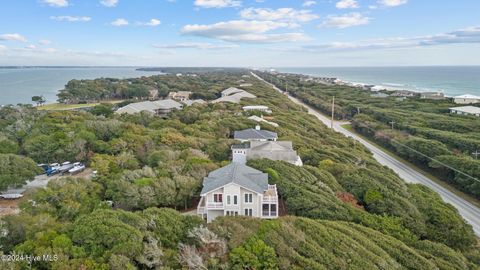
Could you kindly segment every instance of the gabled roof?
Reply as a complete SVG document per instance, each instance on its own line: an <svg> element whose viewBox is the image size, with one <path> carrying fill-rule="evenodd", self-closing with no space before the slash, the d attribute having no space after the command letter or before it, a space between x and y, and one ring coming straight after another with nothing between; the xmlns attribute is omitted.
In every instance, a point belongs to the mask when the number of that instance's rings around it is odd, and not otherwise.
<svg viewBox="0 0 480 270"><path fill-rule="evenodd" d="M151 102L154 103L157 107L157 109L162 109L166 110L171 109L180 109L184 106L182 104L174 100L170 99L166 99L164 100L160 100Z"/></svg>
<svg viewBox="0 0 480 270"><path fill-rule="evenodd" d="M212 101L212 103L227 102L236 103L240 103L241 99L244 98L256 98L256 96L247 92L242 90L241 92L238 92L232 95L223 96L217 99Z"/></svg>
<svg viewBox="0 0 480 270"><path fill-rule="evenodd" d="M450 110L458 111L471 114L480 114L480 107L470 106L461 106L463 107L458 107L450 108Z"/></svg>
<svg viewBox="0 0 480 270"><path fill-rule="evenodd" d="M236 88L237 87L231 87L222 91L222 95L226 96L241 92L245 91L244 90Z"/></svg>
<svg viewBox="0 0 480 270"><path fill-rule="evenodd" d="M259 193L265 192L268 188L268 174L262 172L247 166L243 164L235 163L231 163L226 166L211 172L208 176L204 178L203 184L203 188L200 195L204 195L209 192L215 190L224 186L228 184L233 183L250 190Z"/></svg>
<svg viewBox="0 0 480 270"><path fill-rule="evenodd" d="M164 99L166 100L161 100L150 102L152 101L146 101L134 103L129 104L119 109L115 112L120 114L125 113L131 114L138 113L144 111L154 113L158 110L160 109L165 110L177 109L181 109L183 105L182 104L170 99Z"/></svg>
<svg viewBox="0 0 480 270"><path fill-rule="evenodd" d="M275 160L284 161L294 164L300 159L295 150L293 150L293 145L291 141L268 141L264 142L258 141L251 141L250 144L250 149L248 149L247 156L248 159L266 158L271 160Z"/></svg>
<svg viewBox="0 0 480 270"><path fill-rule="evenodd" d="M149 111L147 112L155 113L155 111L158 107L156 105L149 101L143 101L145 102L132 103L125 106L117 110L117 113L121 114L124 113L132 114L137 113L144 111Z"/></svg>
<svg viewBox="0 0 480 270"><path fill-rule="evenodd" d="M239 140L273 140L278 138L278 137L277 133L265 130L259 130L251 128L252 129L247 129L240 131L235 131L234 134L234 139Z"/></svg>

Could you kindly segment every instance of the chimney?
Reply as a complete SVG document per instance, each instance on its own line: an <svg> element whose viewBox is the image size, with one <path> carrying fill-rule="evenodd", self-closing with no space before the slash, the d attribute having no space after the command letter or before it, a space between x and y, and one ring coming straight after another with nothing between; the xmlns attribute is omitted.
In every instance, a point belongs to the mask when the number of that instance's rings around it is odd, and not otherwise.
<svg viewBox="0 0 480 270"><path fill-rule="evenodd" d="M255 128L257 130L261 130L261 129L260 125L256 125Z"/></svg>

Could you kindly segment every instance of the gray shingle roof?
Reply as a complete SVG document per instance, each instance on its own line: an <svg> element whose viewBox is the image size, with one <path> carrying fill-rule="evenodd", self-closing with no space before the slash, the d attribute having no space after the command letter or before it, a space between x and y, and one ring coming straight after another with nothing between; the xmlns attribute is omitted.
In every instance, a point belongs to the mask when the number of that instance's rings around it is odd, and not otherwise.
<svg viewBox="0 0 480 270"><path fill-rule="evenodd" d="M234 132L234 139L239 140L273 140L278 138L278 137L277 133L265 130L259 130L251 128L252 129L248 129Z"/></svg>
<svg viewBox="0 0 480 270"><path fill-rule="evenodd" d="M209 192L231 183L237 184L247 189L254 191L258 193L262 193L268 189L268 174L262 172L247 166L243 164L235 163L231 163L231 164L211 172L208 176L204 178L203 184L203 188L200 195L204 195Z"/></svg>

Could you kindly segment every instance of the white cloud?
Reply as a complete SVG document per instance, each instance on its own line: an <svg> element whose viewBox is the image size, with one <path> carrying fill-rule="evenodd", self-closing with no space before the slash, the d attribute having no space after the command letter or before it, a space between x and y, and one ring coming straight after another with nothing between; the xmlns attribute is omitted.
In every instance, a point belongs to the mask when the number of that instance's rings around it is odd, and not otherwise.
<svg viewBox="0 0 480 270"><path fill-rule="evenodd" d="M242 2L238 0L195 0L194 5L198 7L205 8L222 8L233 7L237 7L241 6Z"/></svg>
<svg viewBox="0 0 480 270"><path fill-rule="evenodd" d="M378 2L382 5L389 7L393 7L402 5L407 3L409 1L407 0L379 0Z"/></svg>
<svg viewBox="0 0 480 270"><path fill-rule="evenodd" d="M7 41L12 41L27 42L27 39L23 36L17 33L6 33L8 34L4 34L0 35L0 40Z"/></svg>
<svg viewBox="0 0 480 270"><path fill-rule="evenodd" d="M31 44L26 46L25 45L25 49L34 50L38 48L34 45L32 44Z"/></svg>
<svg viewBox="0 0 480 270"><path fill-rule="evenodd" d="M78 22L87 22L91 20L91 17L85 16L50 16L50 19L58 21Z"/></svg>
<svg viewBox="0 0 480 270"><path fill-rule="evenodd" d="M51 41L50 40L42 39L43 40L39 40L38 43L42 45L47 45L51 44Z"/></svg>
<svg viewBox="0 0 480 270"><path fill-rule="evenodd" d="M186 43L168 44L155 44L152 46L156 48L167 49L194 49L209 50L230 49L239 47L238 45L232 44L220 44L204 43L188 42L184 42Z"/></svg>
<svg viewBox="0 0 480 270"><path fill-rule="evenodd" d="M107 7L116 7L119 1L117 0L103 0L99 2L101 3L101 4Z"/></svg>
<svg viewBox="0 0 480 270"><path fill-rule="evenodd" d="M317 4L317 2L315 1L309 0L311 1L306 1L301 5L304 7L309 7Z"/></svg>
<svg viewBox="0 0 480 270"><path fill-rule="evenodd" d="M386 49L421 47L454 44L480 44L480 26L475 27L471 27L459 30L434 35L411 37L406 37L386 38L360 41L356 42L335 42L327 44L311 45L303 46L301 50L309 52L329 51L336 50L361 50Z"/></svg>
<svg viewBox="0 0 480 270"><path fill-rule="evenodd" d="M3 45L0 44L0 52L8 50L7 49L7 47Z"/></svg>
<svg viewBox="0 0 480 270"><path fill-rule="evenodd" d="M67 7L69 4L68 0L43 0L42 2L50 6L55 7Z"/></svg>
<svg viewBox="0 0 480 270"><path fill-rule="evenodd" d="M219 39L224 41L239 42L266 43L296 41L304 41L309 39L302 33L282 33L270 34L266 32L283 28L292 28L290 23L275 21L257 21L235 20L206 25L201 25L197 24L184 26L181 32L184 34Z"/></svg>
<svg viewBox="0 0 480 270"><path fill-rule="evenodd" d="M115 20L110 23L111 25L116 26L124 26L129 25L129 23L126 19L120 18L119 18Z"/></svg>
<svg viewBox="0 0 480 270"><path fill-rule="evenodd" d="M351 9L360 7L359 6L358 3L356 0L341 0L335 4L338 9L347 9L351 8Z"/></svg>
<svg viewBox="0 0 480 270"><path fill-rule="evenodd" d="M371 18L367 17L366 17L359 13L355 12L354 13L350 13L342 15L331 15L327 16L326 20L319 26L322 27L328 27L339 28L341 29L350 27L354 26L365 25L369 23Z"/></svg>
<svg viewBox="0 0 480 270"><path fill-rule="evenodd" d="M138 23L138 25L153 26L157 26L161 24L161 21L157 19L152 19L147 22L142 22Z"/></svg>
<svg viewBox="0 0 480 270"><path fill-rule="evenodd" d="M319 18L320 16L312 14L310 10L296 10L292 8L281 8L277 9L259 8L248 8L244 9L240 12L240 16L245 19L265 21L276 21L299 22L306 22L314 20Z"/></svg>

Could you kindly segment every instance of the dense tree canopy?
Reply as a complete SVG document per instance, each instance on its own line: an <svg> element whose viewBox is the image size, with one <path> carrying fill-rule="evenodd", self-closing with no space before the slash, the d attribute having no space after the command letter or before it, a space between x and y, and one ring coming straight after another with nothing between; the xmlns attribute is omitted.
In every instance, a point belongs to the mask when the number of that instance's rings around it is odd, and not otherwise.
<svg viewBox="0 0 480 270"><path fill-rule="evenodd" d="M326 128L315 118L274 90L243 72L229 73L203 73L197 77L180 77L160 76L122 81L106 79L70 82L72 89L85 96L94 93L105 99L130 84L161 85L167 89L190 90L200 96L217 96L223 88L238 85L240 80L253 84L247 90L257 96L256 100L245 100L240 104L197 104L171 113L164 119L145 114L123 115L110 114L107 110L51 112L35 110L28 106L0 108L0 150L9 153L0 155L21 162L25 160L35 169L35 162L82 161L98 173L93 179L62 177L51 181L46 188L26 194L20 214L3 217L0 221L0 248L5 254L16 252L35 255L54 253L61 258L56 262L32 262L35 269L220 269L478 269L479 255L473 232L453 207L441 201L440 197L425 187L407 184L391 171L381 166L364 147ZM242 217L224 217L206 225L199 217L177 212L195 206L204 176L229 162L233 131L252 127L256 124L241 110L245 104L270 106L278 128L266 125L261 128L277 132L281 140L291 140L306 165L300 168L280 161L254 160L248 164L269 174L269 182L277 185L288 216L271 221ZM450 151L426 138L409 138L413 149L426 149L442 157ZM7 267L27 268L27 263L18 263ZM7 169L7 176L18 172Z"/></svg>

